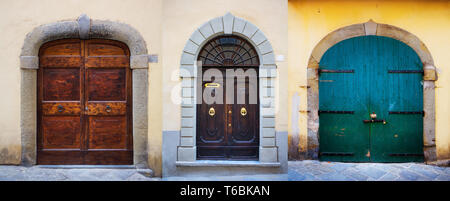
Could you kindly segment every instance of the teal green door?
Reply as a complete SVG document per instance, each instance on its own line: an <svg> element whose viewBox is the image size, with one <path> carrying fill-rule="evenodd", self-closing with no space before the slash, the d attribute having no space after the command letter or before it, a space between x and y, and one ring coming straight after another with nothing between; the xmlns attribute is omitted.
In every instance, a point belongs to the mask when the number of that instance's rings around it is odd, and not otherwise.
<svg viewBox="0 0 450 201"><path fill-rule="evenodd" d="M325 53L320 61L319 70L319 126L320 160L331 161L366 162L396 162L423 161L423 109L422 64L419 57L412 48L397 40L390 38L378 36L363 36L349 39L340 42L332 47Z"/></svg>

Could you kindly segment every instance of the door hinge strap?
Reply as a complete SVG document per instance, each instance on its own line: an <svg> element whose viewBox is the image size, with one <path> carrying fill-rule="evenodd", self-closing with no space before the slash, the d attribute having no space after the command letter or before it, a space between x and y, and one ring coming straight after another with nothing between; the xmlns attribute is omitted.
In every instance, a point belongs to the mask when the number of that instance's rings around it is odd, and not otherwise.
<svg viewBox="0 0 450 201"><path fill-rule="evenodd" d="M320 155L327 156L352 156L355 154L352 152L320 152Z"/></svg>
<svg viewBox="0 0 450 201"><path fill-rule="evenodd" d="M323 110L319 110L318 112L319 116L321 113L338 114L354 114L354 111L337 111Z"/></svg>
<svg viewBox="0 0 450 201"><path fill-rule="evenodd" d="M354 70L338 70L322 69L317 70L320 72L318 73L354 73Z"/></svg>
<svg viewBox="0 0 450 201"><path fill-rule="evenodd" d="M408 153L392 153L388 155L391 156L402 157L415 156L424 156L424 154L420 154Z"/></svg>
<svg viewBox="0 0 450 201"><path fill-rule="evenodd" d="M422 70L388 70L388 73L422 73L423 75L424 71Z"/></svg>
<svg viewBox="0 0 450 201"><path fill-rule="evenodd" d="M389 114L407 114L405 115L412 114L420 114L424 115L425 112L423 111L389 111Z"/></svg>

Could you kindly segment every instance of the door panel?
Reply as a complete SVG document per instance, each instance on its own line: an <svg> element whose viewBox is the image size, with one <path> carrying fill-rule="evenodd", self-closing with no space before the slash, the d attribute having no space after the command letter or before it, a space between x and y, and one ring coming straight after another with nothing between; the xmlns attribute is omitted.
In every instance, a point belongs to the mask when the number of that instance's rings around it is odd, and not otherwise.
<svg viewBox="0 0 450 201"><path fill-rule="evenodd" d="M81 121L79 117L73 116L62 116L64 117L56 116L45 116L42 121L43 135L43 149L75 149L80 150L81 140Z"/></svg>
<svg viewBox="0 0 450 201"><path fill-rule="evenodd" d="M80 100L80 68L74 68L68 69L66 68L52 69L45 68L43 71L43 83L44 87L43 96L44 94L43 100L48 101L76 101Z"/></svg>
<svg viewBox="0 0 450 201"><path fill-rule="evenodd" d="M127 149L127 120L125 116L89 116L89 150L94 149Z"/></svg>
<svg viewBox="0 0 450 201"><path fill-rule="evenodd" d="M87 69L87 76L88 80L86 84L87 90L87 99L90 101L126 101L126 73L127 73L125 68L113 69L107 69L97 68L95 69Z"/></svg>
<svg viewBox="0 0 450 201"><path fill-rule="evenodd" d="M215 103L209 104L213 101L208 99L208 104L203 98L202 104L197 106L197 150L198 148L197 157L200 159L206 158L209 159L221 159L226 158L226 149L227 141L226 128L228 125L226 121L226 114L225 110L226 106L225 104L219 104ZM225 84L222 78L213 78L213 81L202 81L202 89L205 94L210 94L214 97L220 93L225 93ZM210 84L208 83L218 83L220 86ZM209 69L203 69L203 73L204 72Z"/></svg>
<svg viewBox="0 0 450 201"><path fill-rule="evenodd" d="M422 65L418 56L411 48L401 42L387 37L370 36L352 38L341 42L332 47L325 53L320 62L319 96L320 124L319 133L321 160L342 161L351 161L396 162L423 161L422 138L423 126L423 106L422 73L421 75ZM375 120L372 122L363 123L363 120ZM370 114L376 114L376 118L371 119ZM342 111L354 111L353 113L342 113ZM341 113L333 113L329 111L341 111Z"/></svg>
<svg viewBox="0 0 450 201"><path fill-rule="evenodd" d="M38 81L38 160L38 164L132 164L133 160L131 116L131 76L129 68L129 51L125 44L109 40L89 40L66 39L49 42L43 45L40 50L40 65Z"/></svg>

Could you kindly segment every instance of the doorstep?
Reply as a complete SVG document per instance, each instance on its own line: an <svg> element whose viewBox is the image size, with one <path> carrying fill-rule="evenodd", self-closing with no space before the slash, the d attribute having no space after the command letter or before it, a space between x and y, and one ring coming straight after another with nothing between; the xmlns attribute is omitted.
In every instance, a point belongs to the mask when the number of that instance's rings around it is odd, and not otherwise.
<svg viewBox="0 0 450 201"><path fill-rule="evenodd" d="M270 162L250 161L237 161L217 160L198 160L196 161L177 161L176 160L175 165L179 167L280 167L282 163L276 162Z"/></svg>
<svg viewBox="0 0 450 201"><path fill-rule="evenodd" d="M35 165L40 168L55 169L134 169L138 168L134 165Z"/></svg>

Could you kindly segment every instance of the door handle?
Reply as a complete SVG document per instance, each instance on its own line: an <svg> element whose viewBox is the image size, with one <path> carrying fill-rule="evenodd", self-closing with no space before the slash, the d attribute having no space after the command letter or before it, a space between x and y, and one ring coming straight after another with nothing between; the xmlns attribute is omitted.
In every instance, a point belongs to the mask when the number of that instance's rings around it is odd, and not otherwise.
<svg viewBox="0 0 450 201"><path fill-rule="evenodd" d="M383 119L372 119L370 120L363 120L363 123L373 123L382 122L384 124L388 123Z"/></svg>

